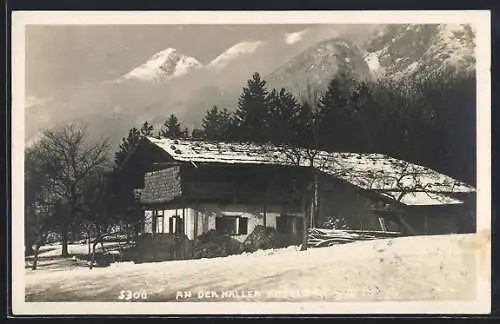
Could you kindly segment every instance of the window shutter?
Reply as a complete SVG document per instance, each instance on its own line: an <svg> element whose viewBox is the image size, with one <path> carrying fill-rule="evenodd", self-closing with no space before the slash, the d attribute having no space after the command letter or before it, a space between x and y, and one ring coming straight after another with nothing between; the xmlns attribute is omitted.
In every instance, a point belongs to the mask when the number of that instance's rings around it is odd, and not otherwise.
<svg viewBox="0 0 500 324"><path fill-rule="evenodd" d="M169 233L174 233L174 219L173 217L169 217Z"/></svg>
<svg viewBox="0 0 500 324"><path fill-rule="evenodd" d="M157 212L155 211L153 211L152 222L152 233L156 233L157 231Z"/></svg>
<svg viewBox="0 0 500 324"><path fill-rule="evenodd" d="M176 233L179 234L183 234L184 230L184 228L183 219L181 217L177 216L176 217Z"/></svg>
<svg viewBox="0 0 500 324"><path fill-rule="evenodd" d="M239 220L239 225L238 234L247 234L248 228L248 218L246 217L240 217Z"/></svg>

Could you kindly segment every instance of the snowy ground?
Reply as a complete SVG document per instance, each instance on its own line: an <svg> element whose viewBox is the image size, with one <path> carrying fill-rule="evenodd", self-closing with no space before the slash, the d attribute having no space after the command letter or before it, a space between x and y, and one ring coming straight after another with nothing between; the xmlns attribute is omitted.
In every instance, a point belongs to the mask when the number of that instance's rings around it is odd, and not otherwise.
<svg viewBox="0 0 500 324"><path fill-rule="evenodd" d="M26 301L221 301L284 301L347 300L364 301L387 300L471 300L475 298L476 272L473 235L449 235L445 236L410 237L369 241L299 251L294 247L277 250L258 251L252 254L231 256L223 258L175 261L142 264L116 263L106 268L66 267L66 271L40 270L26 270ZM199 298L202 291L204 298Z"/></svg>
<svg viewBox="0 0 500 324"><path fill-rule="evenodd" d="M83 266L87 266L87 262L83 260L76 262L72 257L66 258L61 258L62 246L59 244L54 243L43 246L40 249L38 265L38 271L42 272L51 271L72 270ZM82 259L83 257L88 255L88 244L68 244L68 252L71 256L75 255ZM119 250L119 244L112 242L105 242L104 245L106 251ZM33 256L25 257L25 268L31 268L33 261ZM101 246L99 243L96 247L96 252L101 252L102 250ZM126 245L121 242L122 247Z"/></svg>

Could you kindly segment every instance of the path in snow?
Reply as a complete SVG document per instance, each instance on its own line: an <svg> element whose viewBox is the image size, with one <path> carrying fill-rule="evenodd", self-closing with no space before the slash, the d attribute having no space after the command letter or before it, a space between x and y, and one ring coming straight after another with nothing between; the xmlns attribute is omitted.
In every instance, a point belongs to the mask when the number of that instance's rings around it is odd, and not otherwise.
<svg viewBox="0 0 500 324"><path fill-rule="evenodd" d="M150 301L175 301L177 291L191 292L191 298L181 299L188 301L273 301L354 300L359 301L392 300L471 300L475 298L476 267L474 235L448 235L398 238L346 244L300 252L294 247L278 250L259 251L249 255L239 255L223 258L175 261L141 264L126 263L114 264L107 268L77 268L67 271L26 271L26 301L120 301L120 297L134 292ZM212 299L198 298L198 291L210 291Z"/></svg>

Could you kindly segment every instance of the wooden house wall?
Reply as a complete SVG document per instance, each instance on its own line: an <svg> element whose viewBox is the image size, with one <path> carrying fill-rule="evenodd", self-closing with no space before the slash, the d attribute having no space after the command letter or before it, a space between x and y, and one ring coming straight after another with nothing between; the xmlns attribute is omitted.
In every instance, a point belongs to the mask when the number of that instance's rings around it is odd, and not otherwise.
<svg viewBox="0 0 500 324"><path fill-rule="evenodd" d="M301 187L305 183L302 169L262 165L219 165L203 165L196 167L184 164L182 173L184 197L188 200L207 202L214 202L240 204L279 204L300 206L302 195Z"/></svg>
<svg viewBox="0 0 500 324"><path fill-rule="evenodd" d="M146 140L136 147L134 153L130 155L120 171L120 175L119 177L121 184L134 188L144 188L144 175L146 172L155 171L165 167L155 165L157 163L163 163L173 161L167 153Z"/></svg>
<svg viewBox="0 0 500 324"><path fill-rule="evenodd" d="M470 223L475 221L475 203L474 196L465 198L466 204L448 205L414 206L392 206L393 213L384 214L384 221L388 231L400 231L405 235L415 235L399 220L398 213L417 235L426 235L475 232L474 227ZM319 201L320 207L320 215L318 223L329 216L336 215L344 218L349 228L365 230L382 230L377 213L372 210L382 207L386 204L391 202L378 197L371 193L359 190L353 186L327 177L320 177L319 185L320 195Z"/></svg>
<svg viewBox="0 0 500 324"><path fill-rule="evenodd" d="M203 203L195 205L189 205L184 208L184 234L191 240L200 235L216 228L216 217L237 216L246 217L248 221L247 233L242 235L233 235L232 237L237 240L243 242L252 232L256 226L260 225L268 227L276 228L276 218L282 215L298 217L304 216L295 210L290 210L283 206L277 205L266 206L249 204L230 204ZM159 210L163 212L163 233L169 233L169 218L176 215L182 216L182 208L168 207L168 204L163 207L158 207L153 210L145 210L145 233L153 233L153 214Z"/></svg>
<svg viewBox="0 0 500 324"><path fill-rule="evenodd" d="M448 206L416 206L408 208L405 214L403 215L404 219L417 234L422 235L451 234L460 232L458 224L458 215L464 206L461 205L452 205ZM407 229L403 229L403 232L408 235L414 234Z"/></svg>
<svg viewBox="0 0 500 324"><path fill-rule="evenodd" d="M375 205L383 203L381 199L373 198L360 190L353 186L331 178L326 176L319 176L319 219L315 221L319 224L329 217L338 217L344 219L349 229L370 230L382 230L378 219L371 210Z"/></svg>
<svg viewBox="0 0 500 324"><path fill-rule="evenodd" d="M259 225L269 227L276 228L276 218L285 214L297 217L302 217L303 215L294 211L287 210L286 207L278 205L269 205L265 207L261 205L247 204L226 205L220 204L212 204L208 203L199 205L196 209L192 209L193 213L198 212L198 217L206 222L208 226L202 227L200 221L198 229L198 233L205 232L208 230L215 229L216 217L233 216L247 217L248 221L247 233L242 235L237 235L231 236L235 239L242 242L254 231L255 227Z"/></svg>
<svg viewBox="0 0 500 324"><path fill-rule="evenodd" d="M144 204L145 210L145 217L155 211L161 210L165 216L163 217L165 233L168 233L168 219L166 215L180 214L183 207L184 232L189 239L193 239L199 235L215 229L216 217L233 216L239 216L248 218L247 234L234 236L235 239L242 241L252 232L257 225L276 227L276 218L284 213L302 217L302 207L301 170L263 165L251 165L237 166L201 164L196 165L184 164L181 168L181 176L182 196L168 202L148 203ZM153 220L151 224L144 227L146 233L153 232ZM266 218L262 217L266 213Z"/></svg>
<svg viewBox="0 0 500 324"><path fill-rule="evenodd" d="M286 209L302 215L302 197L311 180L309 170L301 168L259 165L208 164L204 163L195 164L185 163L181 166L182 199L185 207L184 218L185 233L191 239L200 234L215 228L215 219L217 215L234 213L248 216L249 220L247 234L251 233L256 225L276 226L276 217ZM318 226L326 217L335 216L343 218L350 229L371 230L382 230L378 217L372 212L373 208L383 206L387 201L371 193L329 176L319 175L319 217L314 224ZM459 209L417 206L405 208L404 219L418 234L431 234L460 232L458 221L455 213L463 212L464 206L456 207ZM153 162L169 162L167 156L150 148L145 150L148 155L144 160L149 162L140 163L140 158L128 164L128 171L140 173L157 169ZM145 206L146 209L161 208L166 214L181 207L171 207L180 202L176 201L156 206ZM389 230L401 230L405 231L404 227L388 222ZM261 215L264 207L267 215L265 223ZM165 227L168 231L168 218L164 215ZM151 232L152 228L145 224L145 232Z"/></svg>

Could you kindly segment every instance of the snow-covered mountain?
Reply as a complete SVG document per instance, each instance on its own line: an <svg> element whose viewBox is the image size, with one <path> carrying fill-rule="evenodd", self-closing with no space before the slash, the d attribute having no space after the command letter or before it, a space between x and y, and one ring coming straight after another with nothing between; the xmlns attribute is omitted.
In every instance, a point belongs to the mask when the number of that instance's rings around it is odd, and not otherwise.
<svg viewBox="0 0 500 324"><path fill-rule="evenodd" d="M262 41L243 41L245 42L240 42L232 46L219 55L214 59L207 65L208 68L212 68L221 69L227 66L228 64L244 55L255 53L254 52L265 43Z"/></svg>
<svg viewBox="0 0 500 324"><path fill-rule="evenodd" d="M115 81L119 83L125 80L134 80L151 81L159 83L178 77L185 75L191 71L202 67L202 64L194 58L185 55L173 48L168 48L161 51L152 56L148 61L132 70L120 78Z"/></svg>
<svg viewBox="0 0 500 324"><path fill-rule="evenodd" d="M244 56L253 53L265 43L262 41L243 41L232 46L223 52L205 66L195 58L184 55L174 48L168 48L155 54L146 62L135 68L121 77L115 80L115 84L128 80L135 80L160 83L179 77L184 76L193 71L201 68L215 70L222 70L229 64L240 59Z"/></svg>
<svg viewBox="0 0 500 324"><path fill-rule="evenodd" d="M259 72L267 83L269 88L287 88L297 96L307 95L307 87L316 92L323 92L332 78L343 71L359 79L394 78L415 73L427 73L451 66L473 72L475 65L474 29L466 25L383 25L365 42L366 36L355 42L356 37L345 34L341 37L328 30L318 34L310 28L284 33L272 39L252 40L244 39L229 47L205 65L173 48L168 48L157 53L140 65L128 72L111 82L79 84L73 92L67 91L47 102L29 99L28 105L36 105L36 109L27 109L27 140L40 130L75 119L83 120L92 127L95 135L110 137L117 143L130 127L137 126L144 120L161 122L169 113L175 113L183 124L191 128L198 127L204 113L214 105L232 110L237 107L237 99L242 87L254 72ZM363 30L364 35L370 34Z"/></svg>
<svg viewBox="0 0 500 324"><path fill-rule="evenodd" d="M371 79L370 70L363 57L363 54L359 48L351 42L342 38L335 38L321 42L305 51L283 65L265 78L271 88L279 88L284 87L296 95L306 95L308 85L311 90L321 92L325 90L329 83L337 74L342 73L349 74L357 79Z"/></svg>
<svg viewBox="0 0 500 324"><path fill-rule="evenodd" d="M372 74L376 78L382 77L397 78L418 73L430 73L440 71L449 67L470 72L475 70L475 33L471 25L456 25L448 24L444 25L428 24L426 25L388 25L382 27L374 33L373 37L366 42L364 46L365 52L364 56Z"/></svg>

